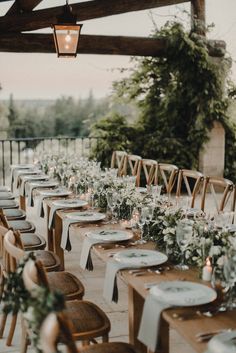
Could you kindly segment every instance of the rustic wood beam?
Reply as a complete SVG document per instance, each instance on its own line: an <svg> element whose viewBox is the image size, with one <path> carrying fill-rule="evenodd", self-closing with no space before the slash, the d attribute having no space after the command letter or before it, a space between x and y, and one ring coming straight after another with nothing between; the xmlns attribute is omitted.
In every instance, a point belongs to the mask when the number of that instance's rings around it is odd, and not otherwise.
<svg viewBox="0 0 236 353"><path fill-rule="evenodd" d="M94 0L76 4L72 4L73 13L77 15L77 20L82 21L115 15L135 11L143 10L165 6L187 2L190 0L147 0L143 1L131 0ZM45 28L57 23L57 16L62 14L63 10L63 6L59 6L57 7L49 8L40 10L36 10L30 13L25 13L18 15L0 17L0 32L13 32L33 30Z"/></svg>
<svg viewBox="0 0 236 353"><path fill-rule="evenodd" d="M205 5L205 0L191 0L191 16L192 28L195 32L199 34L204 35L206 34L206 24Z"/></svg>
<svg viewBox="0 0 236 353"><path fill-rule="evenodd" d="M152 56L157 56L162 55L165 51L166 42L162 40L151 38L109 36L89 35L81 35L80 38L78 53L83 54L100 54L123 55ZM41 34L17 34L16 36L10 35L0 35L0 51L7 52L43 53L55 53L55 47L52 34Z"/></svg>
<svg viewBox="0 0 236 353"><path fill-rule="evenodd" d="M80 54L94 54L117 55L142 56L149 56L158 57L165 56L167 43L164 38L155 39L157 38L132 37L112 36L90 35L81 35L78 52ZM52 34L44 34L38 33L36 34L32 34L0 35L0 52L43 53L55 53L55 48ZM209 54L213 56L223 56L222 52L225 48L225 42L221 41L209 41Z"/></svg>
<svg viewBox="0 0 236 353"><path fill-rule="evenodd" d="M26 12L30 12L43 0L15 0L14 2L6 14L7 16L9 15L18 14Z"/></svg>

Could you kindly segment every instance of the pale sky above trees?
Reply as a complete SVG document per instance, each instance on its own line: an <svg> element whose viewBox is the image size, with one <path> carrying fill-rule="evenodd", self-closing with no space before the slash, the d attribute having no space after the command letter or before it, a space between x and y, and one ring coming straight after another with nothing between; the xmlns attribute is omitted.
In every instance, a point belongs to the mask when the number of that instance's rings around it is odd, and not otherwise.
<svg viewBox="0 0 236 353"><path fill-rule="evenodd" d="M115 69L123 67L131 67L130 58L125 56L91 55L78 55L76 59L59 59L53 54L26 54L0 53L0 81L3 89L0 94L0 99L8 99L11 92L15 99L51 99L56 98L62 95L70 95L76 98L81 97L87 97L91 88L95 97L102 97L111 93L112 81L116 80L122 77L121 73ZM176 14L177 19L182 18L187 25L189 21L188 16L183 14L183 10L189 11L190 6L187 3L182 5L166 7L159 9L155 9L151 11L143 11L94 20L84 22L82 33L87 34L121 35L140 36L148 36L151 32L153 28L152 18L155 21L158 27L162 25L168 20L173 20ZM206 0L206 4L207 24L214 23L215 27L209 35L211 38L225 40L227 44L227 48L233 59L236 60L236 0ZM65 0L44 0L38 8L65 4ZM0 4L0 15L3 15L10 6L11 1ZM236 63L233 62L232 68L234 81L236 82ZM75 0L71 0L70 3L79 2Z"/></svg>

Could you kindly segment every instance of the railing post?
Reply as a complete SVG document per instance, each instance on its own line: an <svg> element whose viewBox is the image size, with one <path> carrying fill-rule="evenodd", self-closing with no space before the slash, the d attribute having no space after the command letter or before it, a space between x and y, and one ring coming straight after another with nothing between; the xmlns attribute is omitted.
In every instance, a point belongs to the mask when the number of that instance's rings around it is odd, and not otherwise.
<svg viewBox="0 0 236 353"><path fill-rule="evenodd" d="M2 173L3 181L3 185L5 185L5 154L4 145L4 141L2 141Z"/></svg>

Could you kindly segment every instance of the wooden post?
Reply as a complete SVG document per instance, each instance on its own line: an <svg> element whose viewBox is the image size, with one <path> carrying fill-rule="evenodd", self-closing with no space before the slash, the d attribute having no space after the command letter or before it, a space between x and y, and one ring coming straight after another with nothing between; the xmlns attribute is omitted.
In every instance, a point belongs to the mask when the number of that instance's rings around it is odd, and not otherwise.
<svg viewBox="0 0 236 353"><path fill-rule="evenodd" d="M205 0L191 0L191 15L192 29L197 33L205 36L206 32L206 28L205 9Z"/></svg>

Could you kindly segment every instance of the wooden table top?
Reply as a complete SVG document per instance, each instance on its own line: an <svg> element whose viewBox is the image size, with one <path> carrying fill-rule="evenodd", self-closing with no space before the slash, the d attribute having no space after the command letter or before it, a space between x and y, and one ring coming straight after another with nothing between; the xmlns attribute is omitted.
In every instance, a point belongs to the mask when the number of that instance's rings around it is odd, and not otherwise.
<svg viewBox="0 0 236 353"><path fill-rule="evenodd" d="M224 312L213 315L213 317L207 317L200 313L203 311L207 311L213 304L203 306L167 309L163 313L163 317L173 329L175 329L193 348L197 353L204 353L207 347L207 342L198 342L195 336L200 332L206 332L224 329L236 329L236 318L235 311ZM200 279L198 270L194 269L191 269L187 271L181 271L174 268L174 266L168 264L162 274L151 273L147 272L143 275L139 276L132 274L127 270L120 271L119 276L127 285L131 287L144 299L147 297L148 291L144 285L151 282L159 283L163 281L180 280L186 280L201 283L210 286L210 282L205 282ZM131 246L132 240L126 243L117 245L111 244L105 244L102 246L97 245L93 247L94 253L105 263L110 259L113 253L120 251L124 248L137 248L156 249L155 244L150 242L142 245ZM111 225L104 222L99 223L90 224L80 223L71 225L74 229L78 231L78 235L82 236L91 229L99 227L105 228L123 229L120 224ZM64 210L56 212L62 220L68 212L73 212L73 210ZM46 202L49 207L53 201L52 199L47 199Z"/></svg>

